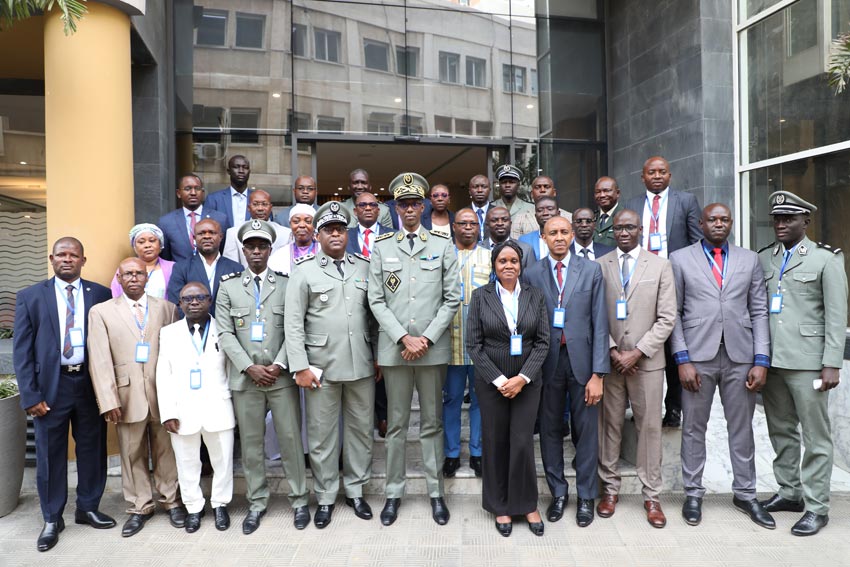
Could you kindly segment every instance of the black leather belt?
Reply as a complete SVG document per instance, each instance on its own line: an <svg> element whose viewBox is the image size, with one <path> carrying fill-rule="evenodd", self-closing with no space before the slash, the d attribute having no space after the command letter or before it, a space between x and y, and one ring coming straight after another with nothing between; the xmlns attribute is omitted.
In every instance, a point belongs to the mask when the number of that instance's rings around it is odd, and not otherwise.
<svg viewBox="0 0 850 567"><path fill-rule="evenodd" d="M83 363L73 365L60 365L60 373L68 375L74 375L79 374L83 372L85 368L85 364Z"/></svg>

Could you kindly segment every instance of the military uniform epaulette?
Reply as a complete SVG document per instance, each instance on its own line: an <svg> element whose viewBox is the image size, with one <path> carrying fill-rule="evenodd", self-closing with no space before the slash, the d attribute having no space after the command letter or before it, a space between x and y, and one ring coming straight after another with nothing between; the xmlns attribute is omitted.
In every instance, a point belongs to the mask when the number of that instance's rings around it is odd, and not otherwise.
<svg viewBox="0 0 850 567"><path fill-rule="evenodd" d="M765 246L757 251L759 254L764 251L772 248L777 243L773 242Z"/></svg>
<svg viewBox="0 0 850 567"><path fill-rule="evenodd" d="M370 258L360 253L356 253L352 255L358 258L367 262L370 262Z"/></svg>
<svg viewBox="0 0 850 567"><path fill-rule="evenodd" d="M431 235L441 237L446 239L450 239L450 236L444 233L432 230L429 230L429 231Z"/></svg>
<svg viewBox="0 0 850 567"><path fill-rule="evenodd" d="M822 248L834 254L838 254L843 252L841 248L833 248L829 245L824 243L818 242L817 243L818 248Z"/></svg>
<svg viewBox="0 0 850 567"><path fill-rule="evenodd" d="M222 275L221 277L221 281L225 281L233 278L237 278L241 276L242 272L233 272L231 273Z"/></svg>
<svg viewBox="0 0 850 567"><path fill-rule="evenodd" d="M302 263L315 258L315 254L309 253L295 259L294 262L296 265L300 265Z"/></svg>
<svg viewBox="0 0 850 567"><path fill-rule="evenodd" d="M278 275L277 276L289 278L289 274L284 273L280 271L272 270L274 274Z"/></svg>
<svg viewBox="0 0 850 567"><path fill-rule="evenodd" d="M387 232L383 234L382 234L375 238L375 242L376 242L391 238L397 233L394 232Z"/></svg>

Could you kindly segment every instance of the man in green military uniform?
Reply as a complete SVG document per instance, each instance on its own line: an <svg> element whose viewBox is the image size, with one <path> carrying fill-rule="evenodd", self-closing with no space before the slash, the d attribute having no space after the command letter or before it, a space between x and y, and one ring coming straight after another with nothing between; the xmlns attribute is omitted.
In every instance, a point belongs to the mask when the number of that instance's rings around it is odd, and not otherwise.
<svg viewBox="0 0 850 567"><path fill-rule="evenodd" d="M405 486L405 448L414 385L418 392L420 407L420 439L427 487L431 501L433 519L442 526L449 521L449 511L443 499L443 485L440 468L443 455L442 388L451 354L449 326L459 306L460 288L456 256L450 238L422 229L420 222L424 197L429 188L426 179L415 173L403 173L390 183L402 229L395 233L388 233L377 238L372 252L368 290L372 311L379 324L378 362L382 369L387 391L388 407L386 503L381 513L381 522L388 526L396 520Z"/></svg>
<svg viewBox="0 0 850 567"><path fill-rule="evenodd" d="M506 164L498 168L496 176L499 182L501 198L492 203L490 207L504 207L508 209L512 221L525 212L533 215L535 211L534 206L530 203L521 199L518 195L522 179L522 173L518 168L512 165Z"/></svg>
<svg viewBox="0 0 850 567"><path fill-rule="evenodd" d="M216 319L221 347L229 360L229 381L239 431L249 510L241 528L245 534L253 533L259 526L268 504L270 493L266 477L264 454L265 415L267 408L271 411L281 451L284 471L290 486L289 499L295 513L294 523L297 529L304 529L310 522L303 450L300 437L300 410L298 389L286 368L287 363L284 332L284 309L287 277L268 268L268 260L276 235L274 229L265 221L254 219L240 227L238 234L248 266L247 271L222 276L216 303Z"/></svg>
<svg viewBox="0 0 850 567"><path fill-rule="evenodd" d="M839 369L842 365L847 317L848 285L841 251L807 239L806 231L816 207L790 192L777 191L768 198L777 242L759 251L769 299L771 342L771 365L763 395L769 434L775 453L774 472L780 491L762 504L768 512L790 511L806 513L791 529L792 534L800 536L815 534L828 523L831 472L833 465L833 449L828 412L828 391L839 384ZM801 434L797 428L802 428L802 437L806 442L801 464Z"/></svg>
<svg viewBox="0 0 850 567"><path fill-rule="evenodd" d="M343 481L347 503L361 519L372 519L372 512L362 493L363 486L370 480L373 442L372 419L374 411L375 373L371 334L375 327L368 303L369 260L361 255L346 254L349 214L338 202L331 201L322 206L315 215L320 250L315 257L300 261L287 286L285 320L288 363L297 383L305 392L309 453L318 505L313 521L320 530L330 524L339 487L339 416L343 414Z"/></svg>
<svg viewBox="0 0 850 567"><path fill-rule="evenodd" d="M616 180L612 177L604 176L598 179L594 187L594 200L598 207L596 214L596 225L593 238L594 242L615 248L617 247L617 243L614 237L613 226L613 217L618 211L618 204L620 196L620 191Z"/></svg>

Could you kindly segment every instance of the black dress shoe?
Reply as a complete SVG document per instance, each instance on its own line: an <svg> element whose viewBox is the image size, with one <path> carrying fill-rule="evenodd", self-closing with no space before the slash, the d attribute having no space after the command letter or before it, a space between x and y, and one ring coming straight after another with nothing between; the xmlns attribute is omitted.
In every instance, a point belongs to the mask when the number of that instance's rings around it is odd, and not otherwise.
<svg viewBox="0 0 850 567"><path fill-rule="evenodd" d="M45 522L42 530L37 540L37 548L39 552L47 551L56 545L59 540L59 533L64 530L65 526L64 521L61 516L57 522Z"/></svg>
<svg viewBox="0 0 850 567"><path fill-rule="evenodd" d="M322 529L326 527L331 523L334 506L333 504L329 505L318 505L314 519L314 524L318 529Z"/></svg>
<svg viewBox="0 0 850 567"><path fill-rule="evenodd" d="M828 524L829 518L827 514L819 515L808 510L794 525L791 529L791 534L798 536L807 536L817 534L820 530Z"/></svg>
<svg viewBox="0 0 850 567"><path fill-rule="evenodd" d="M75 511L75 524L86 524L97 529L108 529L116 526L116 521L111 517L96 510L92 511L83 511L79 509Z"/></svg>
<svg viewBox="0 0 850 567"><path fill-rule="evenodd" d="M137 513L131 514L125 523L122 528L122 537L130 537L136 534L143 529L144 525L155 513L151 512L147 514L139 514Z"/></svg>
<svg viewBox="0 0 850 567"><path fill-rule="evenodd" d="M662 421L662 426L665 427L678 428L681 424L681 409L668 409L665 414Z"/></svg>
<svg viewBox="0 0 850 567"><path fill-rule="evenodd" d="M544 536L544 524L541 520L541 522L529 522L528 525L530 531L536 536Z"/></svg>
<svg viewBox="0 0 850 567"><path fill-rule="evenodd" d="M691 496L687 496L682 509L682 515L687 524L695 526L700 524L702 516L701 510L702 504L702 498Z"/></svg>
<svg viewBox="0 0 850 567"><path fill-rule="evenodd" d="M310 521L310 514L309 507L305 505L294 509L294 527L299 530L303 530L309 525Z"/></svg>
<svg viewBox="0 0 850 567"><path fill-rule="evenodd" d="M442 497L435 497L430 499L432 511L432 517L437 524L444 525L448 523L450 517L450 513Z"/></svg>
<svg viewBox="0 0 850 567"><path fill-rule="evenodd" d="M496 528L500 535L504 537L509 537L512 532L512 522L502 523L496 521L495 524Z"/></svg>
<svg viewBox="0 0 850 567"><path fill-rule="evenodd" d="M249 511L242 523L242 528L243 534L248 535L256 531L260 527L261 519L265 514L266 510L260 511Z"/></svg>
<svg viewBox="0 0 850 567"><path fill-rule="evenodd" d="M361 497L356 497L352 498L345 498L346 505L353 508L355 515L360 518L366 520L371 520L373 516L371 508L365 499Z"/></svg>
<svg viewBox="0 0 850 567"><path fill-rule="evenodd" d="M774 519L755 498L748 500L743 500L733 496L733 504L739 509L748 514L751 520L759 526L769 529L775 529L776 525Z"/></svg>
<svg viewBox="0 0 850 567"><path fill-rule="evenodd" d="M187 512L185 508L181 505L168 510L169 518L172 527L177 528L184 528L187 516Z"/></svg>
<svg viewBox="0 0 850 567"><path fill-rule="evenodd" d="M205 514L204 510L197 513L188 513L185 520L184 524L184 528L187 533L193 533L198 531L200 527L201 523L201 518L203 518Z"/></svg>
<svg viewBox="0 0 850 567"><path fill-rule="evenodd" d="M380 516L381 523L386 526L393 524L396 521L401 503L401 498L387 498Z"/></svg>
<svg viewBox="0 0 850 567"><path fill-rule="evenodd" d="M765 510L770 513L777 512L804 512L804 505L803 501L797 501L785 499L778 494L774 494L770 499L760 502Z"/></svg>
<svg viewBox="0 0 850 567"><path fill-rule="evenodd" d="M547 509L547 519L551 522L557 522L562 518L567 502L567 496L562 496L560 497L555 497Z"/></svg>
<svg viewBox="0 0 850 567"><path fill-rule="evenodd" d="M474 472L476 477L482 477L482 461L480 456L471 456L469 463L470 467Z"/></svg>
<svg viewBox="0 0 850 567"><path fill-rule="evenodd" d="M576 522L579 527L586 527L591 524L594 518L594 509L595 507L593 499L584 499L578 498L577 501Z"/></svg>
<svg viewBox="0 0 850 567"><path fill-rule="evenodd" d="M217 530L222 531L227 530L230 526L230 517L226 507L225 506L221 506L213 509L215 520L215 526Z"/></svg>
<svg viewBox="0 0 850 567"><path fill-rule="evenodd" d="M454 457L447 457L444 459L443 470L443 474L444 478L451 478L455 477L456 473L460 466L460 462L459 458Z"/></svg>

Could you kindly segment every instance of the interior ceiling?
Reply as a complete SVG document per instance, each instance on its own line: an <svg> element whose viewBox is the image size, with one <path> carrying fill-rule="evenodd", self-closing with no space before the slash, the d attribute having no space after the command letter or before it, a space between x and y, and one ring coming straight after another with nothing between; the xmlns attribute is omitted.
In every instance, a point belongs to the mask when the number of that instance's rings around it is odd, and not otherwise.
<svg viewBox="0 0 850 567"><path fill-rule="evenodd" d="M384 143L317 142L317 181L320 195L332 198L336 192L340 198L348 197L348 175L353 169L362 168L369 172L373 192L380 196L389 198L388 185L393 178L404 172L415 172L424 176L430 184L443 183L454 189L465 186L473 175L481 173L486 175L487 159L487 147L483 146L425 144ZM467 199L469 195L457 195Z"/></svg>
<svg viewBox="0 0 850 567"><path fill-rule="evenodd" d="M46 207L46 178L42 177L22 177L0 176L0 197L5 197L16 200L28 202L42 207Z"/></svg>

